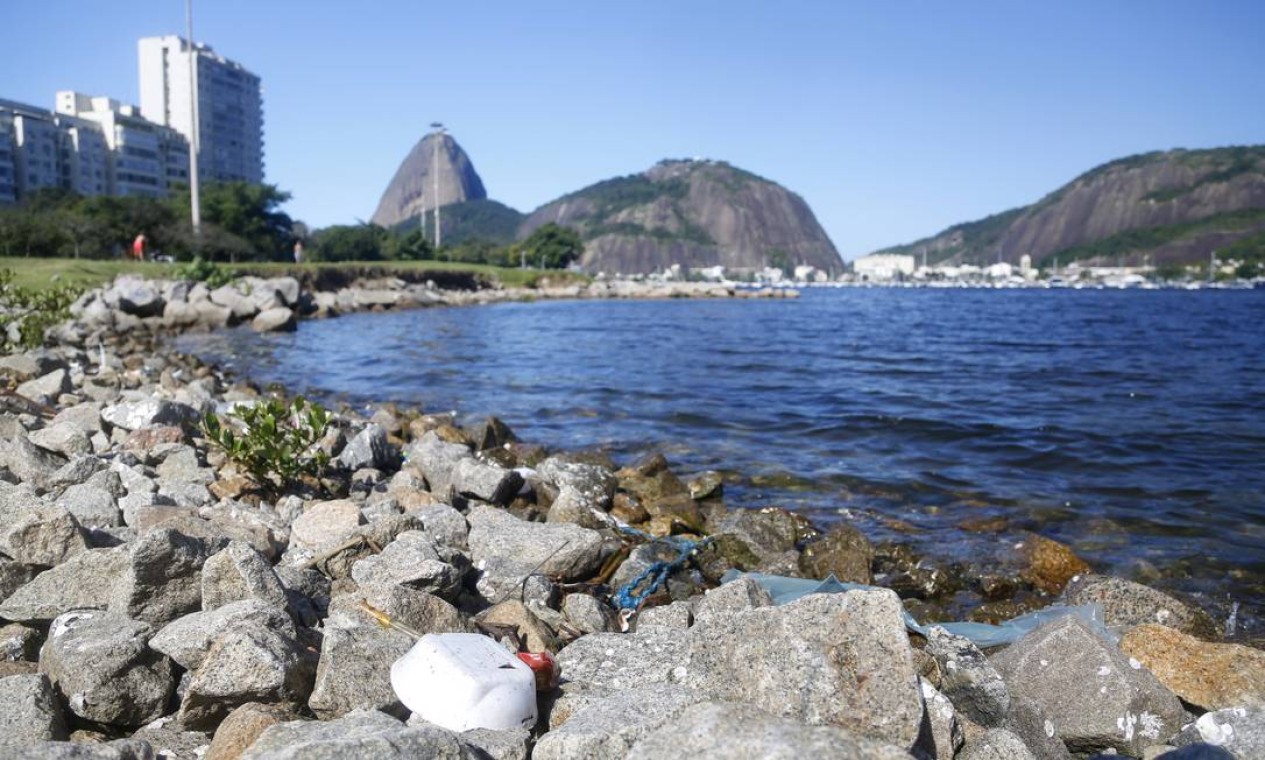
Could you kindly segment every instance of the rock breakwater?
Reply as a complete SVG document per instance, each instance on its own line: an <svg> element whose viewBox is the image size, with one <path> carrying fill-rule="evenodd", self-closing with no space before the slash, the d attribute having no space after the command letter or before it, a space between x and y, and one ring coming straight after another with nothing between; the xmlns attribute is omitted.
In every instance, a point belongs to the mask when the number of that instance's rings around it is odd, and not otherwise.
<svg viewBox="0 0 1265 760"><path fill-rule="evenodd" d="M927 639L907 632L903 612L968 582L849 530L822 531L785 509L729 509L716 473L683 477L660 455L619 466L598 455L557 453L521 440L495 418L463 427L450 417L391 407L337 413L319 445L332 463L323 473L277 490L257 482L203 436L200 416L264 398L259 389L164 347L157 337L174 330L245 323L277 308L299 315L383 307L368 286L324 296L265 279L214 291L195 284L124 282L85 297L53 346L0 359L8 391L0 396L0 727L0 757L235 758L329 757L666 758L692 754L714 757L1066 757L1111 752L1137 757L1259 757L1265 754L1265 687L1250 677L1209 693L1227 673L1259 671L1257 651L1219 642L1208 616L1180 599L1121 579L1088 575L1066 547L1032 536L1022 570L991 583L1027 590L1026 604L1096 603L1105 628L1062 617L993 652L934 627ZM408 713L391 688L388 669L414 642L406 632L380 626L365 605L420 633L481 632L513 648L555 652L563 671L560 687L540 694L541 720L532 730L449 732ZM838 572L873 586L778 604L751 576L721 582L733 570L816 577ZM455 294L424 287L381 288L416 300L389 306L471 303L518 296ZM637 589L636 609L619 609L614 591Z"/></svg>

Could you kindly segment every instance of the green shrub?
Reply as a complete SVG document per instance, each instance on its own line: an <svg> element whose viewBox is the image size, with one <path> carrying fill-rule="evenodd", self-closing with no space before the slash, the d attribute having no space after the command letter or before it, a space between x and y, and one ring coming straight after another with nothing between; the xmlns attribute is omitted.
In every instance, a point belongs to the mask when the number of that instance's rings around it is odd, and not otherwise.
<svg viewBox="0 0 1265 760"><path fill-rule="evenodd" d="M7 354L25 348L35 348L44 345L47 330L69 318L69 306L81 295L82 289L69 285L59 284L49 288L35 289L18 286L13 283L14 271L6 269L0 271L0 352Z"/></svg>
<svg viewBox="0 0 1265 760"><path fill-rule="evenodd" d="M204 282L208 287L217 288L227 284L233 280L233 276L231 272L215 263L198 256L186 264L182 264L175 268L174 274L177 279L191 280Z"/></svg>
<svg viewBox="0 0 1265 760"><path fill-rule="evenodd" d="M278 493L303 476L319 477L328 463L328 454L314 445L325 435L330 419L329 413L318 403L309 403L300 395L288 405L275 399L268 399L248 407L237 407L227 415L232 419L226 422L212 412L204 416L202 423L202 432L210 442L221 449L258 484L268 490Z"/></svg>

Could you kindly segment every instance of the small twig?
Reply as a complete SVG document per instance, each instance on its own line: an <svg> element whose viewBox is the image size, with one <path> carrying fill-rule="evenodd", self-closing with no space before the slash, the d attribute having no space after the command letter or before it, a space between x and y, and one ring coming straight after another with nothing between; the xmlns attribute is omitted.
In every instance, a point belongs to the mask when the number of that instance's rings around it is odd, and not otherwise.
<svg viewBox="0 0 1265 760"><path fill-rule="evenodd" d="M363 610L376 620L380 626L397 630L408 635L416 640L420 640L423 634L408 626L396 621L384 612L369 604L366 600L362 600L360 604L361 609Z"/></svg>
<svg viewBox="0 0 1265 760"><path fill-rule="evenodd" d="M370 543L366 536L358 535L346 540L338 545L317 555L298 566L300 570L315 568L328 575L327 570L322 567L326 562L344 551L358 546L365 543Z"/></svg>

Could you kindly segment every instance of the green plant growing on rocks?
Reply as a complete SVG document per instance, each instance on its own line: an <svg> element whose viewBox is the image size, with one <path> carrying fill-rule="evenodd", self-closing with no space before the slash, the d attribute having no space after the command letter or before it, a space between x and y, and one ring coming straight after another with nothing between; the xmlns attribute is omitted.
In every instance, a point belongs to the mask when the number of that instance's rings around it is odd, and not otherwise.
<svg viewBox="0 0 1265 760"><path fill-rule="evenodd" d="M0 352L7 354L23 348L35 348L43 345L48 329L69 318L69 307L82 292L80 288L64 284L39 289L22 287L14 284L14 272L4 268L0 273Z"/></svg>
<svg viewBox="0 0 1265 760"><path fill-rule="evenodd" d="M222 450L260 486L277 494L303 476L319 477L329 461L328 454L314 445L324 436L331 419L329 413L319 404L298 396L288 404L271 398L250 406L237 407L227 415L231 420L226 422L214 413L207 413L202 420L202 431L207 440Z"/></svg>
<svg viewBox="0 0 1265 760"><path fill-rule="evenodd" d="M174 273L177 278L204 282L208 287L217 288L227 284L233 280L233 275L229 271L215 263L198 256L191 261L176 268Z"/></svg>

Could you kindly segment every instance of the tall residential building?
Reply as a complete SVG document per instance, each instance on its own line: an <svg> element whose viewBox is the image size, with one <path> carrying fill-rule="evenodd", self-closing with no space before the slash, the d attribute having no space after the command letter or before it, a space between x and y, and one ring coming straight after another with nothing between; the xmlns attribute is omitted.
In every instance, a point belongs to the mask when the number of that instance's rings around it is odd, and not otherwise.
<svg viewBox="0 0 1265 760"><path fill-rule="evenodd" d="M206 180L262 182L264 177L262 104L260 78L240 65L217 54L207 45L194 44L192 60L196 73L198 132L198 169L200 179ZM174 128L193 143L193 115L191 106L190 43L178 36L142 38L138 43L141 111L148 120Z"/></svg>

